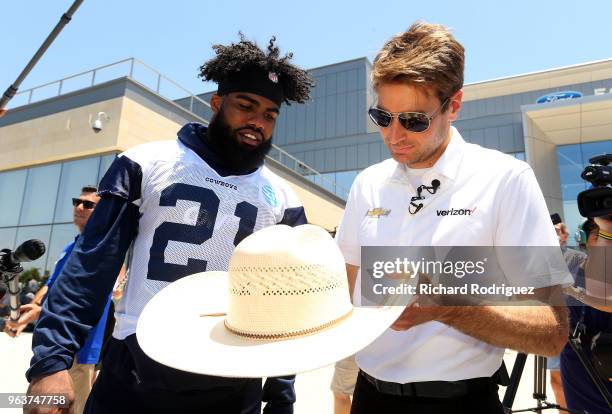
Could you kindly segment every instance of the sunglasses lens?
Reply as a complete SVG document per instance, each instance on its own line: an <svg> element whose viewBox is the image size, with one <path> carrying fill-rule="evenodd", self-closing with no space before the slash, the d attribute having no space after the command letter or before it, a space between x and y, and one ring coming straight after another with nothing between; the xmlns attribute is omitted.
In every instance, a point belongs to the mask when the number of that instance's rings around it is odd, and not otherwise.
<svg viewBox="0 0 612 414"><path fill-rule="evenodd" d="M429 128L430 122L429 118L425 114L413 113L408 114L401 114L399 117L401 123L403 127L412 132L424 132Z"/></svg>
<svg viewBox="0 0 612 414"><path fill-rule="evenodd" d="M72 201L72 203L74 207L78 207L81 204L83 204L83 208L88 209L92 209L95 207L96 203L93 202L88 200L82 200L77 198L73 198Z"/></svg>
<svg viewBox="0 0 612 414"><path fill-rule="evenodd" d="M387 127L390 125L392 118L389 114L377 108L370 108L368 112L371 119L377 126L382 127Z"/></svg>

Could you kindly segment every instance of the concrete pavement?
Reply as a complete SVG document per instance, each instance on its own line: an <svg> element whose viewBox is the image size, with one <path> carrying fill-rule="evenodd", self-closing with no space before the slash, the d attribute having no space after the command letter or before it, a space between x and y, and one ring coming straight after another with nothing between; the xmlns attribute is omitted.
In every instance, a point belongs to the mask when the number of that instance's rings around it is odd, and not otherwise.
<svg viewBox="0 0 612 414"><path fill-rule="evenodd" d="M0 393L25 392L28 384L24 375L31 357L31 334L25 333L17 338L11 338L0 332ZM295 406L295 414L332 414L333 400L329 386L333 372L333 367L329 366L324 368L298 375L296 383L297 402ZM527 360L513 409L531 408L536 405L532 398L533 388L533 358L531 355ZM509 371L511 371L516 353L508 350L504 358ZM22 409L0 409L0 413L20 413ZM547 391L549 401L554 402L554 397L549 384ZM556 414L556 410L546 410L547 413ZM499 394L503 397L504 387Z"/></svg>

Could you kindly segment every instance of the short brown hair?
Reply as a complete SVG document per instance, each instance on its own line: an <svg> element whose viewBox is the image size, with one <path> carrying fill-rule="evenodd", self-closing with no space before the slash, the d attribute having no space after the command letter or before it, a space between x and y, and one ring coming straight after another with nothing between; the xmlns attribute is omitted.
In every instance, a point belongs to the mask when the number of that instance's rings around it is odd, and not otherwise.
<svg viewBox="0 0 612 414"><path fill-rule="evenodd" d="M431 87L435 90L439 99L443 102L463 87L464 61L464 48L454 37L445 26L417 21L406 32L399 34L388 40L375 59L371 75L372 83L375 90L381 82L402 82L412 84L416 86Z"/></svg>
<svg viewBox="0 0 612 414"><path fill-rule="evenodd" d="M99 190L98 189L96 186L92 185L86 185L82 187L81 192L82 194L95 193Z"/></svg>

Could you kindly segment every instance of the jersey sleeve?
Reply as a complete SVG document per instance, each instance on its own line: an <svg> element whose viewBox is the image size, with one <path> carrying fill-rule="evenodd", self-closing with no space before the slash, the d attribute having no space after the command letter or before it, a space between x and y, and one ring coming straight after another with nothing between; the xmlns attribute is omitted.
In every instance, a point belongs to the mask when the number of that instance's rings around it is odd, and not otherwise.
<svg viewBox="0 0 612 414"><path fill-rule="evenodd" d="M45 285L49 288L51 288L61 271L63 267L69 256L69 254L72 250L75 242L72 242L64 248L60 257L56 263L53 272L47 281Z"/></svg>
<svg viewBox="0 0 612 414"><path fill-rule="evenodd" d="M26 376L29 381L37 377L70 368L75 354L84 344L91 329L98 323L108 302L108 298L120 269L126 252L138 229L139 209L132 201L139 198L141 176L138 164L124 156L115 160L102 180L100 188L101 199L91 216L83 233L78 240L55 282L49 291L32 339L33 358Z"/></svg>
<svg viewBox="0 0 612 414"><path fill-rule="evenodd" d="M98 194L102 197L109 195L117 196L129 202L137 201L141 196L141 188L143 176L142 167L135 156L128 151L120 156L112 163L107 172L102 179L100 183Z"/></svg>
<svg viewBox="0 0 612 414"><path fill-rule="evenodd" d="M281 220L278 224L285 224L293 227L304 224L308 223L303 205L298 207L290 207L285 209L283 216Z"/></svg>
<svg viewBox="0 0 612 414"><path fill-rule="evenodd" d="M306 216L305 210L300 200L295 192L290 188L288 184L281 182L279 185L279 189L282 195L282 219L276 224L285 224L293 227L308 223Z"/></svg>

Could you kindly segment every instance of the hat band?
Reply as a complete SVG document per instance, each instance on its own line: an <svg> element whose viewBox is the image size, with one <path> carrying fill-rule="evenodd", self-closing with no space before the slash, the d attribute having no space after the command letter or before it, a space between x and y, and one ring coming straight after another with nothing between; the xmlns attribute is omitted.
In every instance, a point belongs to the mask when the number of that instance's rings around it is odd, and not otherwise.
<svg viewBox="0 0 612 414"><path fill-rule="evenodd" d="M225 327L231 332L237 335L254 339L284 339L310 335L327 329L335 325L348 318L352 314L353 310L352 308L348 313L338 318L315 327L291 332L274 334L259 334L242 332L232 327L224 320Z"/></svg>

